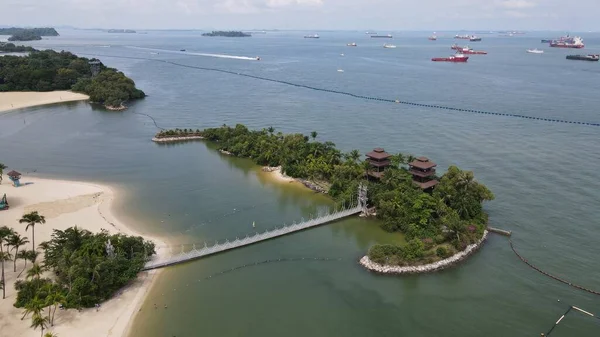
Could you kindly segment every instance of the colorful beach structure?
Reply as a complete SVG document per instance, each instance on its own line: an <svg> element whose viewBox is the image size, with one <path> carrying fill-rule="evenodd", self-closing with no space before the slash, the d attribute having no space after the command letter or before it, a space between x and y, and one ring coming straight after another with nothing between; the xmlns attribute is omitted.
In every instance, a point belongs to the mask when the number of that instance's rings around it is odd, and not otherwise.
<svg viewBox="0 0 600 337"><path fill-rule="evenodd" d="M0 211L3 210L5 210L9 208L9 205L6 196L6 194L4 194L2 198L1 200L0 198Z"/></svg>
<svg viewBox="0 0 600 337"><path fill-rule="evenodd" d="M18 172L13 170L7 173L7 176L8 174L10 180L13 182L13 186L16 187L17 187L21 186L20 179L22 175Z"/></svg>

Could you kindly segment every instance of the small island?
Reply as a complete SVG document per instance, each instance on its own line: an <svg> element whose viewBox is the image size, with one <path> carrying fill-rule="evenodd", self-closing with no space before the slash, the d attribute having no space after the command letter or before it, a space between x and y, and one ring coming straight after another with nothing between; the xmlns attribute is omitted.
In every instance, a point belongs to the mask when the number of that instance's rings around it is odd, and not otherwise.
<svg viewBox="0 0 600 337"><path fill-rule="evenodd" d="M203 33L202 36L215 37L250 37L251 35L252 34L248 34L241 31L213 31L209 33Z"/></svg>
<svg viewBox="0 0 600 337"><path fill-rule="evenodd" d="M136 31L135 30L125 29L110 29L106 32L111 33L136 33Z"/></svg>
<svg viewBox="0 0 600 337"><path fill-rule="evenodd" d="M145 97L145 93L135 87L135 82L116 69L107 67L98 60L79 57L69 52L48 50L41 51L11 44L5 44L0 50L24 49L30 53L26 56L14 56L6 55L0 58L0 92L31 91L43 92L61 90L70 90L88 95L91 101L102 105L111 110L122 110L126 108L124 102Z"/></svg>
<svg viewBox="0 0 600 337"><path fill-rule="evenodd" d="M390 154L379 148L370 151L362 161L358 149L345 153L337 149L334 143L316 141L318 134L314 131L309 135L276 133L272 127L257 131L249 130L246 126L238 124L234 128L226 125L218 128L164 130L155 135L154 141L177 141L189 139L204 139L217 143L221 153L251 159L267 171L289 176L315 191L327 194L339 203L349 204L355 197L358 186L362 183L368 187L369 216L376 216L380 221L382 230L402 233L404 240L396 245L374 245L360 261L361 265L371 270L384 273L413 273L439 270L459 261L478 249L485 239L488 217L483 208L483 202L495 199L493 193L484 185L475 180L473 173L451 165L444 174L439 176L435 169L437 165L427 158L400 153Z"/></svg>
<svg viewBox="0 0 600 337"><path fill-rule="evenodd" d="M59 36L58 32L53 28L14 28L0 28L0 35L11 35L8 40L11 41L28 41L41 40L43 36Z"/></svg>
<svg viewBox="0 0 600 337"><path fill-rule="evenodd" d="M6 43L0 42L0 53L20 53L36 51L33 47L27 46L16 46L15 44L11 43Z"/></svg>

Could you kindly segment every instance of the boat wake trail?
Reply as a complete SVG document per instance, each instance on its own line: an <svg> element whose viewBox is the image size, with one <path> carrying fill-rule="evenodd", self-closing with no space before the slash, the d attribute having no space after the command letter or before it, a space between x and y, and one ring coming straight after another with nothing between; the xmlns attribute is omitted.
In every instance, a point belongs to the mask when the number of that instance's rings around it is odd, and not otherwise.
<svg viewBox="0 0 600 337"><path fill-rule="evenodd" d="M531 116L514 113L502 113L471 109L466 109L448 106L440 105L419 103L394 99L361 95L349 92L323 88L270 78L215 68L204 67L189 65L161 59L157 59L137 57L79 53L85 55L97 57L109 57L125 59L143 60L163 63L186 68L223 73L238 76L276 83L317 91L338 95L342 95L364 100L368 100L419 107L459 112L463 112L495 116L500 116L539 121L568 124L575 124L589 126L600 127L600 122L594 122L578 121Z"/></svg>
<svg viewBox="0 0 600 337"><path fill-rule="evenodd" d="M184 55L200 56L209 57L229 59L256 61L258 59L255 57L239 56L223 54L202 53L194 52L182 51L178 51L163 49L150 48L133 46L127 46L127 48L142 50L146 50L152 52L155 54L162 52L163 53L177 54Z"/></svg>

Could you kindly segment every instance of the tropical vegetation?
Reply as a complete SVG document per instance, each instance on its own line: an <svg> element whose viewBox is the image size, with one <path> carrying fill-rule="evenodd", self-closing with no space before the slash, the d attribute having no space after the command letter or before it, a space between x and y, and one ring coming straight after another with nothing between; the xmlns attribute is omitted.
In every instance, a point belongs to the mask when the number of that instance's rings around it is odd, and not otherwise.
<svg viewBox="0 0 600 337"><path fill-rule="evenodd" d="M201 135L206 139L217 143L221 149L236 156L249 158L261 166L281 166L282 172L291 177L318 182L319 186L325 186L328 194L337 201L347 203L356 198L356 192L360 183L367 183L370 206L375 208L383 229L389 232L402 232L408 244L400 245L374 245L369 251L369 256L374 262L401 265L411 265L433 262L447 257L480 239L486 227L487 215L483 210L482 203L495 197L484 185L476 181L472 172L461 170L453 165L439 178L439 183L432 193L425 192L415 185L406 165L415 159L413 155L398 153L391 156L391 168L386 169L381 180L368 179L369 162L361 159L360 151L341 152L332 142L317 142L318 133L314 131L308 135L298 134L284 134L271 127L260 130L249 130L246 126L239 124L234 127L224 125L218 128L209 128L202 131L187 129L163 130L157 135Z"/></svg>
<svg viewBox="0 0 600 337"><path fill-rule="evenodd" d="M120 234L112 235L105 231L94 233L74 227L64 230L54 230L51 239L38 245L43 252L43 262L37 261L38 251L21 249L30 241L11 228L4 226L0 228L0 287L3 292L3 300L6 293L5 272L17 272L17 260L24 260L23 269L19 271L14 286L17 294L14 306L23 309L21 320L31 316L31 328L40 329L42 337L46 328L54 326L57 308L78 308L91 307L108 299L118 290L134 279L141 270L149 257L155 254L155 247L153 243L142 238ZM32 228L32 235L35 224L43 223L44 216L35 211L24 215L20 222ZM7 267L8 261L13 261L13 268ZM21 279L21 275L26 269L25 278ZM26 270L28 261L32 266Z"/></svg>
<svg viewBox="0 0 600 337"><path fill-rule="evenodd" d="M69 52L58 52L51 50L38 51L34 49L26 56L16 56L6 55L0 58L0 91L38 91L71 90L89 95L92 102L102 104L108 107L119 107L126 101L145 97L145 93L135 87L134 81L115 69L106 67L98 60L79 57Z"/></svg>
<svg viewBox="0 0 600 337"><path fill-rule="evenodd" d="M214 37L218 36L225 37L249 37L252 35L239 31L213 31L209 33L203 33L202 36Z"/></svg>
<svg viewBox="0 0 600 337"><path fill-rule="evenodd" d="M41 40L42 38L40 35L35 33L31 31L22 31L14 34L8 38L8 41L30 41Z"/></svg>
<svg viewBox="0 0 600 337"><path fill-rule="evenodd" d="M59 36L58 32L53 28L48 27L46 28L19 28L14 27L10 28L0 28L0 35L13 35L19 33L26 32L30 32L40 36Z"/></svg>

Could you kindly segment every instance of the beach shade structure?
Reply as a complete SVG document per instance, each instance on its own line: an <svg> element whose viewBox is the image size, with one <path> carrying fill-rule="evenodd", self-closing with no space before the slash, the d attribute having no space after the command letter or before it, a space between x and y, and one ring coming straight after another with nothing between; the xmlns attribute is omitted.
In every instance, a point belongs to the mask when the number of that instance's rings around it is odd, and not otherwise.
<svg viewBox="0 0 600 337"><path fill-rule="evenodd" d="M0 211L3 210L5 210L9 208L9 205L6 196L6 194L4 194L2 198L1 200L0 198Z"/></svg>
<svg viewBox="0 0 600 337"><path fill-rule="evenodd" d="M21 173L13 170L7 173L7 174L15 187L19 187L21 185L20 183Z"/></svg>

